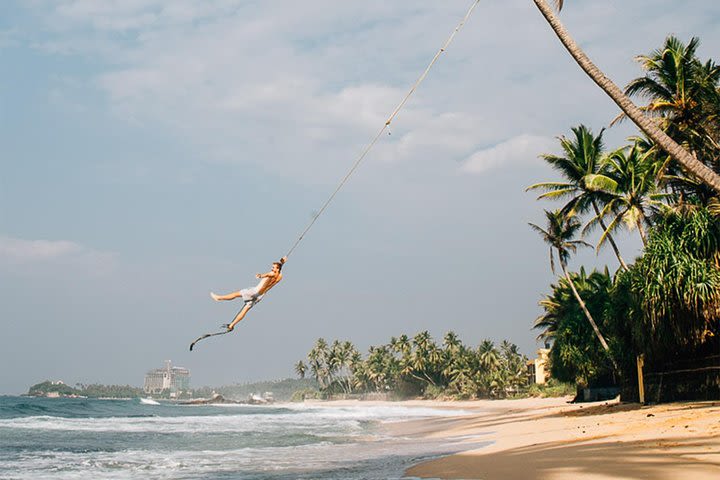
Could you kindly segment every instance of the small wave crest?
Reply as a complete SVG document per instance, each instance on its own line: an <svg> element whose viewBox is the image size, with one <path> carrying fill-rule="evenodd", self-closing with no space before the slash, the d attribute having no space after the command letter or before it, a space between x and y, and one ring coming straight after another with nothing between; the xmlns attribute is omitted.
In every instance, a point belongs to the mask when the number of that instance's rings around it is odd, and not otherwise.
<svg viewBox="0 0 720 480"><path fill-rule="evenodd" d="M28 416L34 416L48 413L52 410L48 406L27 402L21 402L8 405L0 405L0 418L6 418Z"/></svg>

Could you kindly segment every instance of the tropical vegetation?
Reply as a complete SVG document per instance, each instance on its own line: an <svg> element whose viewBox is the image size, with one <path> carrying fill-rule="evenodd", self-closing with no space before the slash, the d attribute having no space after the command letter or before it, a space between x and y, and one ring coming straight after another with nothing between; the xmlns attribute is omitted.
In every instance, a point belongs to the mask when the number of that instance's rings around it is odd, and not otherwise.
<svg viewBox="0 0 720 480"><path fill-rule="evenodd" d="M655 119L644 114L643 110L668 118L668 114L663 108L657 109L651 104L644 108L638 108L628 97L636 92L632 83L624 92L597 67L577 44L548 4L546 0L533 0L537 7L548 22L560 41L581 68L618 106L658 148L666 152L691 176L716 193L720 193L720 174L692 153L691 147L664 125ZM695 78L703 88L697 93L704 95L709 92L717 96L717 84L715 76L716 65L712 62L696 67L695 51L683 52L693 68L685 73ZM675 81L673 87L681 86L678 81L684 80L685 74L672 76L672 73L682 73L680 68L672 72L677 64L668 63L660 65L663 74L670 73L668 78ZM710 106L709 111L705 105L698 108L699 113L716 112L718 106ZM670 91L672 96L681 98L686 91L674 89ZM559 12L564 4L564 0L553 0ZM658 100L658 92L644 92ZM652 73L651 65L647 63L643 65L647 72ZM659 51L664 56L667 52L666 48ZM708 139L702 139L703 144ZM683 101L682 105L689 105Z"/></svg>
<svg viewBox="0 0 720 480"><path fill-rule="evenodd" d="M502 398L517 394L527 387L526 367L527 358L520 353L517 346L505 340L498 347L490 340L485 340L475 347L465 345L454 331L447 332L439 345L426 330L411 337L404 335L392 337L387 344L371 346L364 357L351 342L334 340L331 344L319 337L305 360L298 361L295 367L296 373L303 379L307 374L317 381L319 397L377 394L387 397L405 398L410 397L442 397L463 399L480 398Z"/></svg>
<svg viewBox="0 0 720 480"><path fill-rule="evenodd" d="M529 185L528 189L541 192L539 198L563 202L557 210L545 210L546 226L530 225L551 248L551 269L557 254L562 274L540 302L542 313L534 323L542 339L552 343L550 358L552 375L559 380L572 381L585 386L622 383L631 397L636 380L638 359L643 359L646 370L659 378L656 399L678 396L720 396L720 238L720 199L715 185L689 166L645 127L640 127L645 134L631 137L627 144L606 150L602 129L595 135L589 127L581 125L572 128L570 137L560 137L560 155L546 154L540 155L561 178ZM638 108L643 117L716 177L720 171L720 69L714 61L697 58L698 38L692 38L687 44L670 35L659 49L638 58L644 74L629 83L624 94L647 102ZM591 232L597 231L596 250L610 244L619 264L616 271L569 271L568 260L578 247L588 246ZM619 235L637 235L643 249L632 263L616 241ZM636 122L635 114L626 108L611 124L628 117Z"/></svg>
<svg viewBox="0 0 720 480"><path fill-rule="evenodd" d="M143 395L143 389L126 385L77 384L73 386L68 385L60 381L54 381L46 380L30 387L28 391L28 395L33 396L72 396L94 398L135 398Z"/></svg>

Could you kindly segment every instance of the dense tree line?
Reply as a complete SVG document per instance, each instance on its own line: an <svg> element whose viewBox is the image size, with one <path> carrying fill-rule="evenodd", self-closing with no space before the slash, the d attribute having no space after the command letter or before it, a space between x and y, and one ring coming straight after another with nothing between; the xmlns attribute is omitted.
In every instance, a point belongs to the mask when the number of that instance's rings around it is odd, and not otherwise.
<svg viewBox="0 0 720 480"><path fill-rule="evenodd" d="M526 370L527 358L519 352L517 346L504 340L498 348L491 340L485 340L476 347L465 346L454 332L446 332L441 345L437 344L426 330L410 338L406 335L391 338L389 343L370 347L365 358L350 341L334 341L330 344L321 337L307 355L307 362L300 360L295 367L296 373L302 378L308 375L316 379L321 394L325 396L376 393L392 395L398 397L427 396L431 397L448 396L459 398L504 397L517 391L527 385Z"/></svg>
<svg viewBox="0 0 720 480"><path fill-rule="evenodd" d="M647 136L631 137L626 145L606 150L601 129L597 134L583 124L571 129L572 135L560 138L561 154L541 156L562 178L527 187L542 192L539 198L563 202L559 209L546 212L546 226L531 225L550 246L552 270L557 257L562 275L540 303L544 313L535 322L541 337L553 342L551 357L553 376L585 385L622 380L628 385L635 377L637 356L642 355L650 372L671 369L671 365L720 354L720 200L718 192ZM713 60L703 61L696 56L700 40L693 38L686 44L671 35L659 49L637 58L645 74L629 83L624 94L648 102L639 109L661 130L714 174L720 173L720 69ZM589 246L586 235L594 229L600 233L595 248L611 247L618 261L618 271L570 272L567 267L569 258L579 248ZM621 230L636 232L643 246L642 254L632 263L623 255L613 237ZM718 391L720 378L710 375L703 380L701 396ZM614 120L623 121L625 113Z"/></svg>
<svg viewBox="0 0 720 480"><path fill-rule="evenodd" d="M133 398L142 396L143 392L141 388L134 387L127 385L76 384L75 387L59 382L53 382L48 380L29 387L28 395L35 396L44 396L50 393L56 393L62 396L79 396L93 398Z"/></svg>

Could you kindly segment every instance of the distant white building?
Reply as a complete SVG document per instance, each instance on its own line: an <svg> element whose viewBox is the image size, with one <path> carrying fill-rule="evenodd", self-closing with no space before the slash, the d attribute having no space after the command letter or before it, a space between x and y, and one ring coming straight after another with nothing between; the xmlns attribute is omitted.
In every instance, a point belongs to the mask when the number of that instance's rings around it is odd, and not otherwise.
<svg viewBox="0 0 720 480"><path fill-rule="evenodd" d="M545 384L550 375L550 374L547 368L547 364L550 350L549 348L541 348L537 350L538 357L527 362L527 370L529 382L531 384Z"/></svg>
<svg viewBox="0 0 720 480"><path fill-rule="evenodd" d="M175 396L179 393L189 390L190 380L190 374L188 369L181 367L173 367L170 360L166 360L166 364L164 368L153 369L146 373L144 384L144 392L148 394L157 394L165 391L169 391L171 396Z"/></svg>

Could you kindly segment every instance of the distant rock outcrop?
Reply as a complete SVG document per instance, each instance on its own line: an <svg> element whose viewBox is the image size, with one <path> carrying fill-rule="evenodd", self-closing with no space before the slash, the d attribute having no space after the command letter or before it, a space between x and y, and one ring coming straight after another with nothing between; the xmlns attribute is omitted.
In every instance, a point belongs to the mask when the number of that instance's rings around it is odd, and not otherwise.
<svg viewBox="0 0 720 480"><path fill-rule="evenodd" d="M226 399L220 393L215 393L209 398L199 399L195 399L183 402L181 404L192 405L199 405L222 404L237 404L242 403L232 400Z"/></svg>

